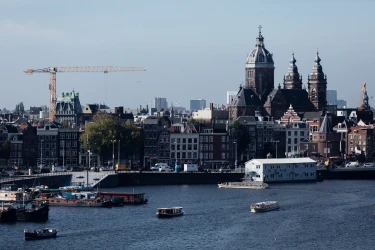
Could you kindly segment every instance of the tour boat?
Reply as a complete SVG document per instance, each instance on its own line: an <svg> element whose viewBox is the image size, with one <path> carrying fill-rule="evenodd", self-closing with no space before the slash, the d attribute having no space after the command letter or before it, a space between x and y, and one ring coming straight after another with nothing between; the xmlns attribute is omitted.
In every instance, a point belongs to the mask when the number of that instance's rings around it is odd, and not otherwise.
<svg viewBox="0 0 375 250"><path fill-rule="evenodd" d="M263 202L259 202L254 204L251 204L250 208L250 212L256 213L261 212L265 212L279 209L280 207L277 201L267 201Z"/></svg>
<svg viewBox="0 0 375 250"><path fill-rule="evenodd" d="M171 207L169 208L157 208L156 214L158 218L169 218L173 217L182 216L184 213L184 211L182 211L183 207Z"/></svg>
<svg viewBox="0 0 375 250"><path fill-rule="evenodd" d="M149 199L145 198L145 193L135 193L111 192L105 192L99 191L98 196L106 199L110 199L112 201L112 205L116 206L123 205L136 205L147 204Z"/></svg>
<svg viewBox="0 0 375 250"><path fill-rule="evenodd" d="M57 230L54 228L52 229L48 228L44 228L46 229L35 231L37 230L30 231L25 229L24 232L25 236L25 240L45 239L48 238L55 238L57 234Z"/></svg>
<svg viewBox="0 0 375 250"><path fill-rule="evenodd" d="M267 183L262 182L258 181L244 181L240 182L226 182L218 184L218 187L221 188L228 188L245 189L266 189L269 187Z"/></svg>

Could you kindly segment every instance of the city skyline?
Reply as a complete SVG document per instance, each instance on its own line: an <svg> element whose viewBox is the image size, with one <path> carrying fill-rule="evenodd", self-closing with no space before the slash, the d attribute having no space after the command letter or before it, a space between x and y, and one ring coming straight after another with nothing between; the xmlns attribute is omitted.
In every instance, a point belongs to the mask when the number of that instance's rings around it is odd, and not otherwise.
<svg viewBox="0 0 375 250"><path fill-rule="evenodd" d="M89 5L78 5L72 10L68 1L57 9L52 4L34 3L23 3L19 1L3 1L1 10L0 31L3 35L0 45L1 62L0 79L4 87L1 108L13 109L16 104L22 101L26 108L49 103L48 74L25 75L22 70L58 66L112 65L135 66L145 66L147 72L102 73L57 73L57 94L74 90L80 93L80 103L105 103L112 107L119 106L134 108L141 104L145 106L149 100L157 96L163 96L171 103L180 103L180 106L189 107L189 100L198 97L217 104L225 104L227 90L237 90L245 77L244 71L246 56L254 47L259 25L261 25L266 47L273 55L275 63L275 88L287 72L290 59L294 50L299 71L303 78L303 85L307 84L307 77L314 63L315 52L318 47L329 89L338 90L338 99L348 100L348 106L355 107L359 105L361 85L367 81L369 97L374 91L370 66L371 68L374 36L370 33L372 16L370 11L375 4L367 1L361 3L316 1L312 3L299 3L288 1L281 4L268 2L214 3L193 1L188 3L177 3L170 1L139 3L124 3L115 1L112 5L105 6L99 1L94 1ZM254 6L259 11L248 13ZM372 98L369 105L374 106Z"/></svg>

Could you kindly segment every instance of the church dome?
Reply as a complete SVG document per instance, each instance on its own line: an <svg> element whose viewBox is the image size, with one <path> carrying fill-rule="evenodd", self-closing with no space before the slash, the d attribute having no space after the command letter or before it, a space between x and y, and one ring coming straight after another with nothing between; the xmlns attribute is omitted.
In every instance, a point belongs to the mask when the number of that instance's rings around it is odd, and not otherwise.
<svg viewBox="0 0 375 250"><path fill-rule="evenodd" d="M274 60L273 62L272 54L265 48L264 43L264 38L261 33L260 26L259 29L259 33L256 39L256 45L254 49L248 54L247 59L247 64L272 64L273 66Z"/></svg>

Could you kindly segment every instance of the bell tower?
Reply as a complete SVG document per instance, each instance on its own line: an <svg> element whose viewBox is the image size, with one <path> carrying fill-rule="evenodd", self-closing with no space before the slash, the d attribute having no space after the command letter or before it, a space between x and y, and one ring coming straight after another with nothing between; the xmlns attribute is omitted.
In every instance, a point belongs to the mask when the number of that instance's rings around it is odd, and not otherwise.
<svg viewBox="0 0 375 250"><path fill-rule="evenodd" d="M308 77L308 95L309 99L314 105L318 110L323 110L327 105L326 95L327 85L327 78L325 74L323 72L322 67L320 64L321 59L319 58L319 54L317 50L315 61L314 59L315 63L311 72Z"/></svg>
<svg viewBox="0 0 375 250"><path fill-rule="evenodd" d="M245 88L249 88L253 90L258 96L261 100L265 101L268 95L274 88L274 65L273 56L265 47L264 43L264 39L261 33L261 26L259 26L259 33L256 39L256 44L254 49L248 54L247 59L245 66Z"/></svg>
<svg viewBox="0 0 375 250"><path fill-rule="evenodd" d="M284 77L284 89L302 89L302 75L301 77L298 71L298 68L295 63L296 63L296 59L294 57L294 51L292 54L292 59L291 57L290 63L287 74Z"/></svg>

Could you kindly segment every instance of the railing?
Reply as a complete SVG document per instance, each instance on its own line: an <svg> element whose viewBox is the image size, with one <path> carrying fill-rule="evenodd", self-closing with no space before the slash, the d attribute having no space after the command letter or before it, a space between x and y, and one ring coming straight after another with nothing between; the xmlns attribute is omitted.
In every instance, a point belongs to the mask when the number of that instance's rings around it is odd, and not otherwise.
<svg viewBox="0 0 375 250"><path fill-rule="evenodd" d="M28 175L15 175L7 177L0 177L0 183L10 182L15 181L29 179L33 179L48 176L55 176L68 175L72 175L72 173L70 172L56 172L54 173L47 173Z"/></svg>

